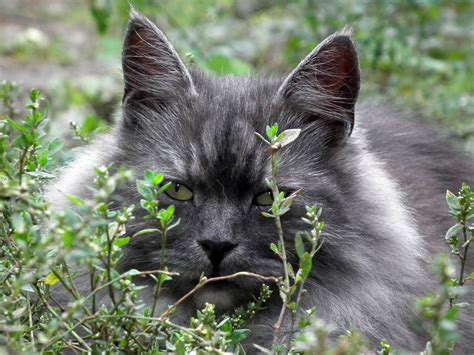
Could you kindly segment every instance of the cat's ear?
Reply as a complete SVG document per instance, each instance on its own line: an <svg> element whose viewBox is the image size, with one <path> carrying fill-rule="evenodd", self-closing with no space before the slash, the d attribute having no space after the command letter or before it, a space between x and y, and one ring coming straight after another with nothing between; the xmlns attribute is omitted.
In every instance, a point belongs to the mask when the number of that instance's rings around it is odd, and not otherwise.
<svg viewBox="0 0 474 355"><path fill-rule="evenodd" d="M170 99L173 93L183 94L188 93L192 95L196 94L193 82L189 72L175 50L161 31L148 19L132 9L123 47L122 64L124 79L124 104L128 99L143 100L157 100L159 105L163 101Z"/></svg>
<svg viewBox="0 0 474 355"><path fill-rule="evenodd" d="M336 33L325 40L310 53L289 75L278 90L278 97L283 98L308 114L314 119L334 120L333 126L337 128L338 139L348 136L351 132L354 124L354 107L358 96L360 84L360 72L357 52L349 29L344 29L343 31Z"/></svg>

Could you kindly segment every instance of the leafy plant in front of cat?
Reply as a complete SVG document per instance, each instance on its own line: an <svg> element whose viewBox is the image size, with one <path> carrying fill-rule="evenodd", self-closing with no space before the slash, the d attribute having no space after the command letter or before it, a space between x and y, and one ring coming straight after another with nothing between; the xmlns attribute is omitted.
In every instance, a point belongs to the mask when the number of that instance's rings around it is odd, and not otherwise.
<svg viewBox="0 0 474 355"><path fill-rule="evenodd" d="M279 256L283 264L284 277L279 286L281 299L283 304L277 321L274 327L273 350L278 353L286 353L290 350L295 330L296 315L299 309L301 298L304 292L304 284L312 270L312 260L315 255L322 245L321 233L324 229L324 222L320 221L322 209L316 205L312 206L306 206L306 217L302 218L305 223L311 226L311 230L296 234L295 239L295 248L299 261L299 268L295 273L292 264L288 262L281 220L281 216L288 212L294 200L300 192L300 190L294 192L287 196L279 190L277 182L281 149L298 138L301 129L289 129L279 133L278 123L266 127L266 133L267 139L258 133L255 134L268 146L268 151L271 157L272 171L272 177L265 181L272 194L273 201L270 211L261 213L266 217L274 219L279 239L277 244L271 243L271 250ZM283 328L289 312L291 318L289 332L284 335ZM305 242L310 245L309 252L305 248ZM307 314L312 314L315 310L310 310ZM305 321L300 328L304 329ZM286 335L286 343L282 342Z"/></svg>
<svg viewBox="0 0 474 355"><path fill-rule="evenodd" d="M177 224L174 207L160 208L159 199L167 187L166 178L153 172L146 172L143 180L137 181L137 190L142 197L141 206L156 227L129 234L128 227L136 217L134 206L116 207L114 197L117 192L135 181L131 172L114 167L97 168L95 184L86 200L68 195L69 200L77 207L73 210L55 211L42 198L43 183L52 176L56 153L61 150L61 141L49 139L44 101L38 91L32 91L27 108L29 112L25 120L19 120L11 97L15 91L11 87L0 87L2 106L0 116L0 283L5 286L0 288L0 349L10 349L20 352L138 352L209 353L242 352L242 344L251 332L244 327L264 306L271 295L270 286L263 285L256 300L230 314L220 316L213 305L207 305L192 318L187 326L173 322L174 313L197 292L208 284L239 277L254 277L265 283L278 282L283 305L275 329L274 349L258 348L272 353L339 354L367 352L366 344L359 332L353 331L344 337L329 341L332 327L315 316L315 309L301 310L305 282L312 268L312 259L322 244L321 234L324 228L319 207L308 207L304 221L310 226L309 230L296 235L294 248L299 258L298 268L288 262L281 218L288 211L299 192L286 195L278 188L277 180L281 149L298 137L299 130L279 132L276 124L268 128L266 142L272 161L272 178L267 181L273 197L272 209L264 214L275 221L278 239L271 247L283 262L283 275L280 279L244 272L212 278L202 277L198 284L158 316L156 303L163 289L178 275L167 268L166 244L175 236L171 233ZM456 326L457 315L464 305L459 290L474 276L465 270L467 250L472 239L473 197L470 188L463 186L458 196L448 193L448 203L457 223L446 235L454 253L460 260L461 270L456 277L451 275L452 268L445 262L438 269L443 286L437 296L430 296L420 301L421 326L431 339L425 354L444 354L451 350L459 330ZM162 241L160 270L118 270L126 245L146 234L153 234ZM151 304L143 302L140 295L144 288L153 286L155 299ZM389 354L394 350L384 342L379 354Z"/></svg>
<svg viewBox="0 0 474 355"><path fill-rule="evenodd" d="M155 296L159 296L160 288L176 274L166 269L166 247L162 251L162 270L130 270L120 274L118 267L124 248L131 240L147 233L158 233L165 247L168 234L179 221L174 221L174 208L159 209L158 197L167 187L163 177L147 171L144 180L137 183L137 187L143 198L141 205L148 213L148 218L156 221L157 229L143 230L131 236L127 234L127 225L135 218L133 205L117 209L113 199L115 192L134 180L130 171L104 167L96 170L96 187L91 189L91 198L85 199L67 196L76 206L75 210L53 211L42 197L43 180L49 177L53 156L60 148L58 140L48 141L45 129L47 121L39 91L32 91L28 107L30 114L24 122L8 116L14 111L12 106L6 107L6 114L0 122L1 183L0 188L0 279L3 286L0 290L0 341L8 347L22 352L51 351L58 353L65 351L81 352L102 351L118 352L171 351L183 354L192 351L222 352L236 347L249 333L242 328L247 320L263 307L270 294L268 286L263 286L261 296L237 314L221 319L216 315L213 306L206 306L191 323L190 327L177 326L169 320L178 303L158 317L153 317L156 303L145 305L138 295L145 286L140 284L145 277L152 277L156 282ZM209 278L197 284L196 289L216 280Z"/></svg>

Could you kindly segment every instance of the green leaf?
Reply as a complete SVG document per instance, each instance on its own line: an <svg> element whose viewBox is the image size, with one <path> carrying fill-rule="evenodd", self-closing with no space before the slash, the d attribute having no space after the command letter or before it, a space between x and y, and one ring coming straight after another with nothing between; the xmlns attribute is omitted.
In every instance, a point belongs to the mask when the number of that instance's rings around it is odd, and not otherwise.
<svg viewBox="0 0 474 355"><path fill-rule="evenodd" d="M74 204L79 207L82 207L84 204L84 200L81 199L73 196L71 195L66 195L66 198Z"/></svg>
<svg viewBox="0 0 474 355"><path fill-rule="evenodd" d="M135 269L131 269L127 271L127 275L131 276L135 276L140 274L140 271Z"/></svg>
<svg viewBox="0 0 474 355"><path fill-rule="evenodd" d="M132 237L133 238L144 235L148 234L157 233L161 233L161 231L160 229L152 228L150 229L144 229L135 233Z"/></svg>
<svg viewBox="0 0 474 355"><path fill-rule="evenodd" d="M169 225L172 220L173 220L175 211L175 207L174 205L170 205L167 209L163 209L159 211L158 217L160 221L162 228L164 228L168 225Z"/></svg>
<svg viewBox="0 0 474 355"><path fill-rule="evenodd" d="M272 140L276 138L278 134L279 127L277 123L275 123L271 126L266 126L266 134L269 139Z"/></svg>
<svg viewBox="0 0 474 355"><path fill-rule="evenodd" d="M45 278L44 283L48 286L53 286L59 283L60 280L59 279L54 273L51 273Z"/></svg>
<svg viewBox="0 0 474 355"><path fill-rule="evenodd" d="M11 222L14 229L16 233L22 234L26 232L26 223L22 214L15 214L11 216Z"/></svg>
<svg viewBox="0 0 474 355"><path fill-rule="evenodd" d="M180 339L178 339L174 345L175 347L175 351L174 349L175 354L180 355L186 355L186 349L184 344L182 340Z"/></svg>
<svg viewBox="0 0 474 355"><path fill-rule="evenodd" d="M55 139L54 139L49 143L47 147L47 151L49 152L50 156L54 155L58 152L63 148L63 142L61 139L57 138Z"/></svg>
<svg viewBox="0 0 474 355"><path fill-rule="evenodd" d="M445 236L446 241L452 237L457 236L461 233L463 229L463 225L458 223L458 224L455 225L449 228Z"/></svg>
<svg viewBox="0 0 474 355"><path fill-rule="evenodd" d="M70 249L74 247L75 243L75 237L73 233L69 230L68 230L64 232L63 237L63 241L65 248Z"/></svg>
<svg viewBox="0 0 474 355"><path fill-rule="evenodd" d="M309 253L307 252L306 251L300 259L300 268L302 271L302 275L303 279L307 279L312 269L312 259Z"/></svg>
<svg viewBox="0 0 474 355"><path fill-rule="evenodd" d="M460 203L458 197L451 192L452 191L447 190L446 195L446 201L452 213L456 214L461 208Z"/></svg>
<svg viewBox="0 0 474 355"><path fill-rule="evenodd" d="M303 241L300 233L297 233L295 237L295 246L296 252L299 258L302 258L305 252L305 249Z"/></svg>
<svg viewBox="0 0 474 355"><path fill-rule="evenodd" d="M234 331L231 338L232 344L236 345L241 343L250 336L251 332L249 329L238 329Z"/></svg>
<svg viewBox="0 0 474 355"><path fill-rule="evenodd" d="M270 249L276 254L280 255L280 251L278 246L274 243L271 243L270 245Z"/></svg>
<svg viewBox="0 0 474 355"><path fill-rule="evenodd" d="M21 290L27 292L34 293L36 292L34 288L29 284L25 284L21 286Z"/></svg>
<svg viewBox="0 0 474 355"><path fill-rule="evenodd" d="M121 248L122 248L127 245L128 245L131 239L130 237L120 237L122 238L117 238L115 239L113 244L118 247Z"/></svg>
<svg viewBox="0 0 474 355"><path fill-rule="evenodd" d="M140 194L142 196L147 200L154 200L154 195L152 190L146 183L146 182L139 180L137 180L137 190Z"/></svg>
<svg viewBox="0 0 474 355"><path fill-rule="evenodd" d="M164 285L163 284L172 280L172 277L170 275L164 274L160 274L159 283L160 286Z"/></svg>
<svg viewBox="0 0 474 355"><path fill-rule="evenodd" d="M144 175L145 181L147 181L150 185L154 186L158 186L159 185L163 182L164 178L163 176L156 173L152 171L148 170L147 170Z"/></svg>

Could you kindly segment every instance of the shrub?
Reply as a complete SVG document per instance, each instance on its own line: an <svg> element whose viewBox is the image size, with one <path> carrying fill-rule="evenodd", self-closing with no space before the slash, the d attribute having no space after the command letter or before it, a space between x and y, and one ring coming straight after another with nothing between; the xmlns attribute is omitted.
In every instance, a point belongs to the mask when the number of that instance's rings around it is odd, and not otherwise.
<svg viewBox="0 0 474 355"><path fill-rule="evenodd" d="M278 190L277 177L280 151L298 137L299 130L278 131L278 125L267 127L266 136L258 135L268 146L272 161L273 176L267 183L272 192L273 204L265 216L275 221L278 243L268 246L282 259L283 273L281 279L244 272L209 279L203 276L194 288L159 315L156 308L162 289L178 275L167 268L166 247L162 249L160 270L131 270L121 273L117 269L124 247L133 239L149 233L159 234L165 247L169 233L180 221L174 218L175 207L160 208L159 197L170 186L161 175L148 170L142 180L136 180L137 189L142 198L140 207L130 205L118 210L114 207L112 196L121 186L135 182L132 172L115 167L102 167L97 170L91 199L84 200L73 196L67 196L75 206L75 210L55 211L41 197L45 183L51 179L56 155L62 147L60 140L50 140L47 133L46 105L39 91L31 90L25 119L19 121L12 103L18 90L12 83L4 83L0 88L0 99L3 105L0 123L0 320L0 345L18 352L137 352L210 353L239 352L250 331L245 328L245 323L264 307L274 288L278 287L283 302L280 316L275 326L273 349L266 349L257 345L259 350L270 353L319 353L324 354L361 353L368 349L363 337L354 330L334 343L327 340L332 327L317 318L315 309L301 310L300 303L306 279L312 268L312 261L323 241L321 235L324 227L319 206L309 206L303 219L310 229L295 235L295 248L300 261L297 271L287 261L280 217L288 211L299 192L286 196ZM474 195L467 185L463 185L458 195L447 192L447 202L457 223L447 232L446 238L453 253L462 260L459 274L453 277L454 271L447 258L441 258L436 271L442 285L439 294L426 297L419 302L419 327L432 338L425 349L427 354L444 354L453 348L458 335L457 324L458 313L466 304L457 302L462 287L474 274L468 275L464 267L468 249L474 233ZM238 277L253 277L262 280L261 292L256 300L230 314L217 315L214 305L208 304L183 326L173 323L173 313L205 284ZM134 208L145 208L148 218L156 222L156 228L143 230L131 235L127 234L127 224L134 219ZM146 305L140 298L144 278L154 279L154 301ZM293 336L283 342L281 327L283 322L290 322ZM389 344L382 342L379 354L390 354L393 350ZM296 312L304 314L296 325ZM69 302L61 301L66 296Z"/></svg>

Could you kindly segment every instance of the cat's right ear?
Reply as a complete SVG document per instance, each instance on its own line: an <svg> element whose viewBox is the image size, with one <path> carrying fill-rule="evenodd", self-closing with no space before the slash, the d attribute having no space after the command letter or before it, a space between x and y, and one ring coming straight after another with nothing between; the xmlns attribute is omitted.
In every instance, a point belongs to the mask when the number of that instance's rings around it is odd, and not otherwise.
<svg viewBox="0 0 474 355"><path fill-rule="evenodd" d="M360 72L357 52L352 39L352 33L348 28L336 33L325 40L308 55L293 71L286 79L278 90L277 97L305 112L311 119L321 125L327 126L327 139L337 143L343 141L351 132L354 125L354 108L358 96L360 84Z"/></svg>
<svg viewBox="0 0 474 355"><path fill-rule="evenodd" d="M189 72L175 50L162 32L148 19L132 9L128 26L125 37L122 58L122 65L124 80L124 94L123 101L125 107L128 101L154 101L154 106L161 106L177 95L197 95Z"/></svg>

